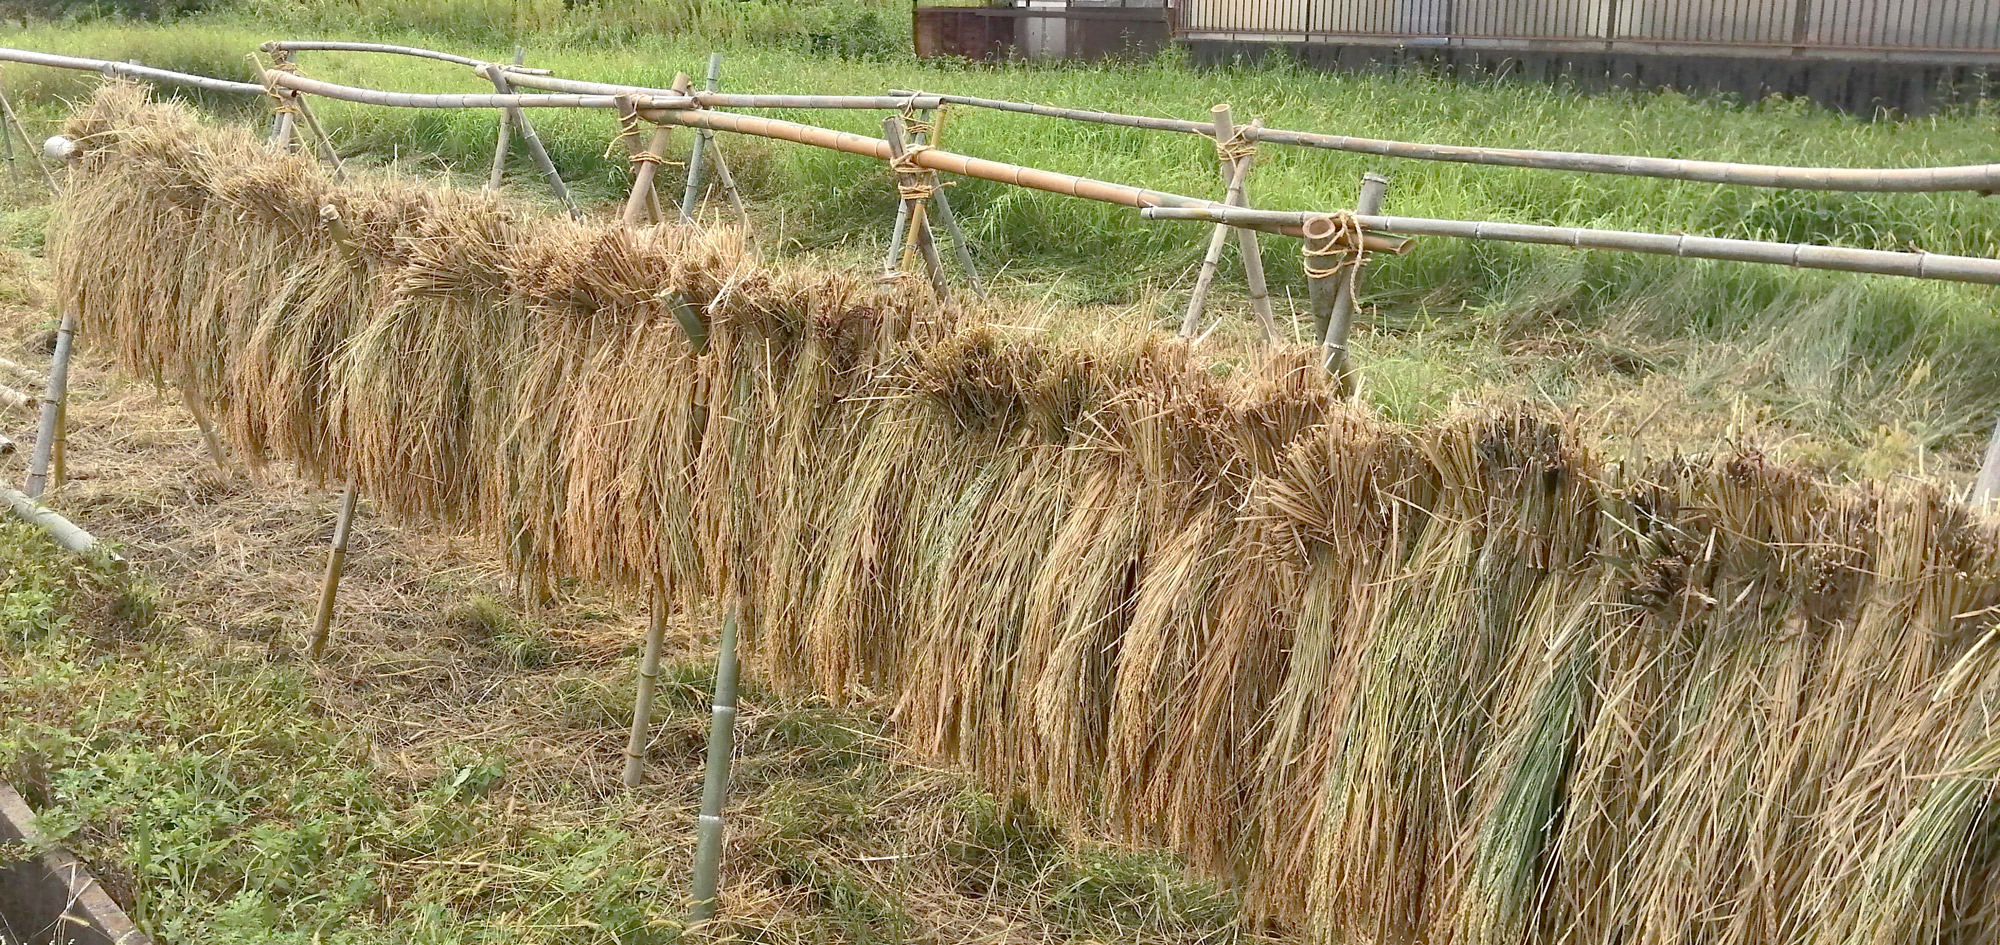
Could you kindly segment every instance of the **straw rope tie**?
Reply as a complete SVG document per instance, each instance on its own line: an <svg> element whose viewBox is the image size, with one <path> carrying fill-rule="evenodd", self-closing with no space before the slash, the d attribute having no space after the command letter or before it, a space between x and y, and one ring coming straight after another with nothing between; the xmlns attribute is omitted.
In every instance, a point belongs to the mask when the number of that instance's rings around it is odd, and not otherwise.
<svg viewBox="0 0 2000 945"><path fill-rule="evenodd" d="M926 200L942 188L952 186L952 182L939 183L935 170L917 163L917 155L932 148L930 144L911 144L906 146L903 154L890 160L891 169L899 175L898 190L900 198L907 201L919 201Z"/></svg>
<svg viewBox="0 0 2000 945"><path fill-rule="evenodd" d="M1328 215L1334 226L1334 233L1317 250L1309 241L1302 253L1304 269L1308 278L1316 281L1339 275L1345 269L1350 297L1358 293L1358 280L1365 251L1365 230L1352 210L1339 210Z"/></svg>
<svg viewBox="0 0 2000 945"><path fill-rule="evenodd" d="M1256 146L1254 141L1246 136L1247 125L1234 125L1230 138L1222 140L1217 140L1215 146L1218 157L1226 166L1233 167L1240 161L1254 159L1256 152Z"/></svg>
<svg viewBox="0 0 2000 945"><path fill-rule="evenodd" d="M618 117L620 129L605 150L604 157L611 158L622 144L629 148L628 163L633 169L645 164L677 166L684 166L683 162L676 161L642 147L631 147L627 142L641 138L641 119L636 109L627 110L621 109Z"/></svg>

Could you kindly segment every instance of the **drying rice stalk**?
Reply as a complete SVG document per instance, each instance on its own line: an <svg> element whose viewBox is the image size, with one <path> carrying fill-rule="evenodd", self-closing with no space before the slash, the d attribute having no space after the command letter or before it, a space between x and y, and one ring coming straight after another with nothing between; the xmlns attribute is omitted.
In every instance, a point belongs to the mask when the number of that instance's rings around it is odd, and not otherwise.
<svg viewBox="0 0 2000 945"><path fill-rule="evenodd" d="M1833 487L1740 455L1612 467L1577 447L1562 422L1523 409L1475 408L1419 429L1396 427L1343 400L1311 349L1272 350L1250 369L1223 370L1177 341L1129 336L1021 337L858 277L755 263L735 233L676 226L629 229L545 217L482 195L370 178L335 184L310 163L112 85L70 121L83 150L61 201L53 259L65 295L131 374L189 387L249 463L286 459L319 476L354 474L383 511L484 532L522 573L661 588L682 606L724 595L739 602L745 655L776 684L885 704L915 747L974 767L999 790L1031 797L1060 819L1168 845L1244 892L1255 914L1305 925L1323 942L1559 943L1986 942L2000 934L2000 831L1993 807L2000 746L2000 569L1994 536L1941 493L1915 486Z"/></svg>

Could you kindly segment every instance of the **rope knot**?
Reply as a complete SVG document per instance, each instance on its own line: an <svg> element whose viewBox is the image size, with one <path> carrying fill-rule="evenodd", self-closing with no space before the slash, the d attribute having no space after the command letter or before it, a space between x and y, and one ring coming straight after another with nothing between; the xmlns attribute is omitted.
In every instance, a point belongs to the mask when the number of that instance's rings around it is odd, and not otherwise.
<svg viewBox="0 0 2000 945"><path fill-rule="evenodd" d="M1358 280L1365 252L1365 229L1351 210L1338 210L1324 216L1307 219L1305 226L1306 239L1302 253L1305 272L1309 279L1317 281L1338 276L1345 270L1350 295L1358 289Z"/></svg>
<svg viewBox="0 0 2000 945"><path fill-rule="evenodd" d="M924 201L943 187L952 186L952 183L940 183L934 170L917 162L917 155L932 148L930 144L908 144L902 154L891 158L889 167L899 176L898 189L900 198L907 201Z"/></svg>
<svg viewBox="0 0 2000 945"><path fill-rule="evenodd" d="M1237 162L1254 158L1256 151L1255 142L1247 136L1248 125L1234 125L1231 136L1226 139L1217 139L1215 146L1219 160L1229 167L1234 167Z"/></svg>

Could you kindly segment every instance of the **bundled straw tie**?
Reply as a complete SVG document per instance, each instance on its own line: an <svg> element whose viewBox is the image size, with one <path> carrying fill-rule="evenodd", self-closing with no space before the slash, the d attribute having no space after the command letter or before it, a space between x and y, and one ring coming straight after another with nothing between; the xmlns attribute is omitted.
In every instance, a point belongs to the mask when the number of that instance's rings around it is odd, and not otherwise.
<svg viewBox="0 0 2000 945"><path fill-rule="evenodd" d="M1306 276L1315 281L1335 276L1345 270L1350 295L1358 290L1358 278L1365 251L1365 230L1352 210L1339 210L1327 215L1334 227L1333 235L1318 249L1309 241L1303 251L1303 259Z"/></svg>
<svg viewBox="0 0 2000 945"><path fill-rule="evenodd" d="M941 188L952 186L951 182L939 183L935 170L917 163L916 156L923 151L930 150L932 146L928 144L908 144L901 156L891 157L890 168L899 175L898 188L901 199L908 201L925 201Z"/></svg>

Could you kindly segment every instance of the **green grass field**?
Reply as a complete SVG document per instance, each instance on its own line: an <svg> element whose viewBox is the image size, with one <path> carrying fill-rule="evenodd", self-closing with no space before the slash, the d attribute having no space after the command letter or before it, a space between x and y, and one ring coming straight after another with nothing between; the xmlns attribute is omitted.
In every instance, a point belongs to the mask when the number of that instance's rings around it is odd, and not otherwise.
<svg viewBox="0 0 2000 945"><path fill-rule="evenodd" d="M1786 100L1745 107L1660 92L1596 95L1517 81L1466 83L1421 75L1325 75L1275 63L1196 71L1172 55L1140 64L1040 66L921 62L907 55L907 9L871 2L579 5L438 1L390 9L325 2L267 5L162 26L103 22L12 30L6 43L241 78L258 42L284 36L383 39L504 60L521 43L531 62L566 75L663 86L677 70L698 74L710 50L726 53L725 89L869 93L907 86L1156 115L1203 117L1217 101L1278 126L1409 140L1809 165L1878 166L1985 163L1994 155L1995 114L1988 110L1917 121L1866 122ZM1700 412L1728 411L1739 397L1782 432L1794 458L1846 474L1881 470L1860 458L1888 440L1917 444L1886 469L1975 448L2000 392L2000 323L1986 288L1438 239L1374 268L1359 352L1372 368L1366 396L1393 415L1420 420L1458 400L1503 390L1565 406L1609 398L1601 382L1619 371L1653 382L1666 375ZM1388 159L1266 146L1250 189L1259 206L1322 210L1350 205L1361 172L1391 175L1390 213L1704 234L1981 255L2000 255L2000 203L1974 194L1862 195L1781 191ZM1166 323L1176 317L1207 235L1201 224L1144 222L1129 210L971 180L952 190L988 268L1012 297L1115 308L1122 318ZM894 199L886 170L868 160L755 139L727 142L771 243L863 263L885 239ZM1204 139L973 110L954 111L944 145L971 154L1178 192L1219 198L1220 184ZM490 159L493 118L483 113L384 109L327 102L319 109L346 154L476 180ZM558 165L586 199L613 200L626 184L624 160L605 157L615 123L609 114L542 111L533 116ZM423 91L486 91L483 81L456 67L398 57L301 53L306 74L368 86ZM83 94L90 76L10 68L8 84L42 105ZM1264 253L1280 306L1303 307L1302 272L1291 242L1277 240ZM863 133L879 133L878 115L823 113L781 115ZM1241 296L1226 258L1221 296L1240 332ZM542 200L531 166L517 154L516 189ZM675 167L662 177L678 193Z"/></svg>

